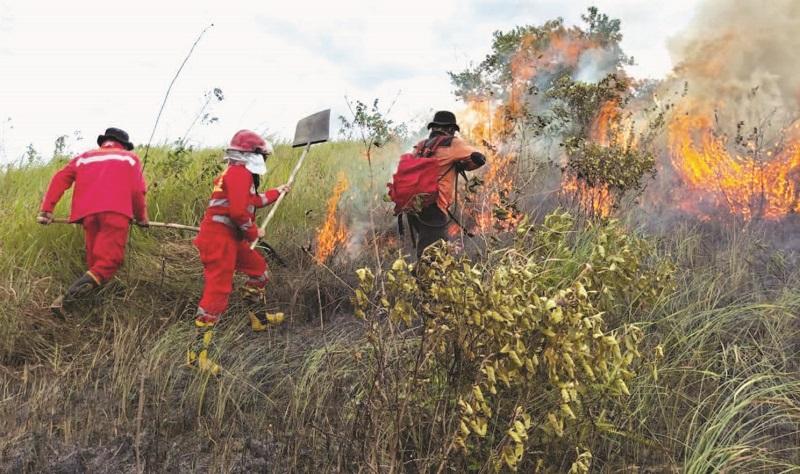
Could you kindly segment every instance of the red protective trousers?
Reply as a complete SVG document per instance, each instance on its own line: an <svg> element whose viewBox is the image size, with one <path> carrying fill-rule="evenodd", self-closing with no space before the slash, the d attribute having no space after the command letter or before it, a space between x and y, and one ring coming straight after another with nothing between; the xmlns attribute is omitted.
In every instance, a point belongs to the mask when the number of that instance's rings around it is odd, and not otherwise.
<svg viewBox="0 0 800 474"><path fill-rule="evenodd" d="M245 285L257 288L264 288L268 281L267 276L267 265L260 253L249 248L251 243L237 238L232 231L225 226L211 224L202 228L200 233L194 242L200 253L200 259L203 265L205 282L202 296L199 305L197 319L205 323L214 323L227 308L229 296L232 291L234 273L238 271L246 274L249 278Z"/></svg>
<svg viewBox="0 0 800 474"><path fill-rule="evenodd" d="M103 283L111 279L123 263L129 230L130 220L127 216L114 212L101 212L85 216L82 220L85 236L86 260L90 273L99 283Z"/></svg>

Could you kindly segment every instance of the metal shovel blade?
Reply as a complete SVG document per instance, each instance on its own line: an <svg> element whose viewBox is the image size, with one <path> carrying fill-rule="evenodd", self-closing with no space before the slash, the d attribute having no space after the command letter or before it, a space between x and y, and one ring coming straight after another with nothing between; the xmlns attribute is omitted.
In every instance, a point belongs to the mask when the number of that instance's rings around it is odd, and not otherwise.
<svg viewBox="0 0 800 474"><path fill-rule="evenodd" d="M292 146L298 147L329 141L330 117L330 109L328 109L309 116L300 120L297 124L294 140Z"/></svg>

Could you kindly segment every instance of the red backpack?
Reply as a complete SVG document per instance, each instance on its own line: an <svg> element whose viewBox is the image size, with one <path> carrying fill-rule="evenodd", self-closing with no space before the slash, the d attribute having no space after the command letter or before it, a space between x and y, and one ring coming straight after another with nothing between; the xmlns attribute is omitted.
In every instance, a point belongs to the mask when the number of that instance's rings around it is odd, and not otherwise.
<svg viewBox="0 0 800 474"><path fill-rule="evenodd" d="M452 140L451 136L438 136L433 138L422 141L415 146L415 152L401 155L397 170L393 176L392 182L387 184L389 197L395 205L394 214L399 215L409 212L419 212L422 208L437 203L440 177L439 166L436 159L431 159L438 147L443 146L449 146Z"/></svg>

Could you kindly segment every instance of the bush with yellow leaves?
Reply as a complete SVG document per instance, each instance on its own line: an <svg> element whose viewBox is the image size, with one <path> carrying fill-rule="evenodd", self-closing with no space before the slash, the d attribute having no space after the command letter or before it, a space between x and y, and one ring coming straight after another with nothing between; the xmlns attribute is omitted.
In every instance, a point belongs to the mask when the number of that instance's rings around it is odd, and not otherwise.
<svg viewBox="0 0 800 474"><path fill-rule="evenodd" d="M576 222L569 214L550 214L539 227L523 222L517 227L514 242L489 251L483 263L451 255L442 243L429 249L429 260L416 269L400 257L386 275L383 287L379 292L369 269L358 270L361 285L354 298L358 316L370 322L376 380L385 396L380 404L372 397L370 408L384 408L397 435L388 437L390 455L408 459L427 459L426 470L433 464L497 471L504 469L588 471L592 459L586 441L595 432L613 428L604 413L608 401L629 395L626 383L632 378L640 354L637 347L644 334L640 328L629 325L614 326L622 314L645 309L671 288L672 265L656 257L651 244L628 233L618 222L590 223L578 233ZM388 340L401 337L404 342L387 357ZM439 439L439 449L431 448Z"/></svg>

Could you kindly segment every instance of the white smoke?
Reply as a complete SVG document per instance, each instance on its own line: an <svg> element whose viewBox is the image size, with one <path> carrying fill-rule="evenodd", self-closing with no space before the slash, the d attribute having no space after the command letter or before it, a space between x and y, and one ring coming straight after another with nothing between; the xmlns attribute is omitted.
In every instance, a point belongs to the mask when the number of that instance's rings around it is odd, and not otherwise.
<svg viewBox="0 0 800 474"><path fill-rule="evenodd" d="M800 0L773 0L762 2L747 0L707 0L699 8L696 16L685 31L670 41L669 46L675 68L672 92L678 91L686 85L689 98L716 108L729 120L760 121L776 112L790 118L797 117L800 90Z"/></svg>
<svg viewBox="0 0 800 474"><path fill-rule="evenodd" d="M599 82L610 74L617 71L617 62L619 58L619 52L611 48L590 48L581 53L573 78L577 81L594 84Z"/></svg>

